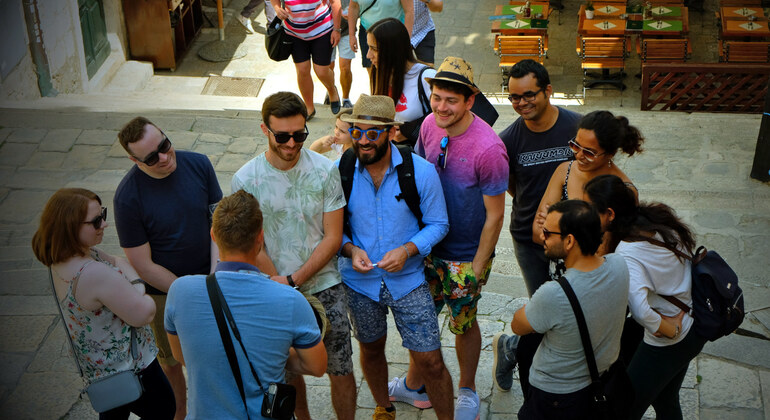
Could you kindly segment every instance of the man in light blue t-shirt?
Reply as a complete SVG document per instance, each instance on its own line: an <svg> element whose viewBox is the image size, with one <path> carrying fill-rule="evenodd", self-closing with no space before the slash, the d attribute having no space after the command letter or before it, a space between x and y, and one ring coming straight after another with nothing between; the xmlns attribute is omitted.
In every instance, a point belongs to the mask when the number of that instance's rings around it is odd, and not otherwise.
<svg viewBox="0 0 770 420"><path fill-rule="evenodd" d="M580 200L567 200L556 203L549 208L542 235L546 257L564 259L567 270L564 276L574 291L584 314L599 372L605 372L618 358L620 347L620 338L624 321L629 285L629 273L623 257L611 253L603 257L595 255L602 238L599 215L589 204ZM537 350L529 374L529 385L522 384L525 394L525 401L518 413L520 419L558 418L563 419L592 418L592 392L589 386L591 381L575 316L566 294L557 282L551 281L542 285L533 295L529 303L515 313L510 327L518 336L534 333L545 334Z"/></svg>
<svg viewBox="0 0 770 420"><path fill-rule="evenodd" d="M179 277L169 288L165 311L165 327L174 357L187 367L189 382L189 406L188 419L265 419L260 415L264 391L270 382L284 382L284 369L300 374L323 375L327 362L326 352L315 316L308 302L299 291L274 281L260 272L255 263L263 244L262 214L257 200L246 191L240 191L221 200L213 216L212 237L218 246L221 261L216 268L216 280L226 301L248 354L244 355L237 341L233 340L246 398L242 400L228 361L209 299L204 274ZM259 378L260 386L248 367L250 362Z"/></svg>

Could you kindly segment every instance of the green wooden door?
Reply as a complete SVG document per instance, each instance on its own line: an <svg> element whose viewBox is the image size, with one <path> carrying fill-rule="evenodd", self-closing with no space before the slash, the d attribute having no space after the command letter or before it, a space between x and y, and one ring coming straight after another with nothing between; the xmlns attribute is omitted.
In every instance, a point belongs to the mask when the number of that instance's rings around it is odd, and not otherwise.
<svg viewBox="0 0 770 420"><path fill-rule="evenodd" d="M89 79L94 75L106 59L110 52L110 47L107 36L102 0L78 0L79 12L82 31L87 72Z"/></svg>

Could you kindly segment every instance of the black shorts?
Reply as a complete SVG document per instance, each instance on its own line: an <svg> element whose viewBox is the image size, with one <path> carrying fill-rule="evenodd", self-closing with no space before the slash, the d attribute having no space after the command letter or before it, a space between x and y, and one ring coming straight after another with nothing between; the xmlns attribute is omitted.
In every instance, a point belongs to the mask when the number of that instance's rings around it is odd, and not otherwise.
<svg viewBox="0 0 770 420"><path fill-rule="evenodd" d="M317 38L310 40L303 40L295 37L292 52L293 63L301 63L310 60L312 56L313 64L321 66L330 66L331 58L333 48L331 44L331 30L325 34Z"/></svg>
<svg viewBox="0 0 770 420"><path fill-rule="evenodd" d="M359 48L361 52L362 62L362 66L365 68L371 68L372 63L367 57L367 55L369 48L367 40L367 31L362 27L364 26L359 25L358 37L359 43Z"/></svg>
<svg viewBox="0 0 770 420"><path fill-rule="evenodd" d="M435 63L435 47L436 43L435 34L435 30L431 30L433 31L428 32L423 39L414 49L415 54L417 59L425 63Z"/></svg>

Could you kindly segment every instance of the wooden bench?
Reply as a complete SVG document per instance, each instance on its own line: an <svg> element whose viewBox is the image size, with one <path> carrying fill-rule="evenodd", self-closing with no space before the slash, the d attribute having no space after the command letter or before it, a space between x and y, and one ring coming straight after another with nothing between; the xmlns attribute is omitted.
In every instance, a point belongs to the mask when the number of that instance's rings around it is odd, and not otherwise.
<svg viewBox="0 0 770 420"><path fill-rule="evenodd" d="M770 42L760 41L743 42L739 41L724 41L720 43L720 61L730 63L770 63Z"/></svg>

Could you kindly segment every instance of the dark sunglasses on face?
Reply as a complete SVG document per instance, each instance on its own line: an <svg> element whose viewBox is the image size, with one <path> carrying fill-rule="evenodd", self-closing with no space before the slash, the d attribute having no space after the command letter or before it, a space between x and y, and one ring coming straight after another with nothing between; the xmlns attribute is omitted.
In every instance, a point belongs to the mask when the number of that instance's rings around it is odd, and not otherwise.
<svg viewBox="0 0 770 420"><path fill-rule="evenodd" d="M93 220L89 221L83 222L83 224L91 224L96 230L100 229L103 221L107 222L106 221L107 213L107 208L105 207L101 207L102 211L100 215L96 216Z"/></svg>
<svg viewBox="0 0 770 420"><path fill-rule="evenodd" d="M549 236L553 234L557 234L561 236L563 234L560 232L554 231L550 231L546 228L544 227L542 231L545 240L548 240Z"/></svg>
<svg viewBox="0 0 770 420"><path fill-rule="evenodd" d="M358 141L365 137L368 141L376 141L382 133L388 131L389 128L377 129L378 128L361 129L356 127L352 127L348 129L348 130L353 140Z"/></svg>
<svg viewBox="0 0 770 420"><path fill-rule="evenodd" d="M168 153L172 146L171 142L166 135L162 133L164 138L162 142L158 146L157 150L151 153L143 160L137 158L138 161L148 166L152 166L158 163L159 159L159 154L163 153L164 154Z"/></svg>
<svg viewBox="0 0 770 420"><path fill-rule="evenodd" d="M569 140L568 144L574 155L577 155L578 152L582 151L584 156L587 161L592 162L599 156L603 155L607 152L598 153L590 149L585 148L580 145L576 142L576 138L572 138L574 139Z"/></svg>
<svg viewBox="0 0 770 420"><path fill-rule="evenodd" d="M443 169L447 168L446 167L447 159L448 152L447 154L447 148L449 140L449 136L445 136L441 139L440 146L441 152L437 158L437 165Z"/></svg>
<svg viewBox="0 0 770 420"><path fill-rule="evenodd" d="M309 133L307 126L305 125L303 131L299 131L292 133L277 132L273 132L268 126L267 131L274 135L275 141L279 144L283 144L287 143L292 137L296 143L301 143L305 141Z"/></svg>
<svg viewBox="0 0 770 420"><path fill-rule="evenodd" d="M542 88L534 92L525 92L523 95L511 94L508 96L508 100L513 104L518 104L522 98L527 102L533 102L538 94L545 89Z"/></svg>

